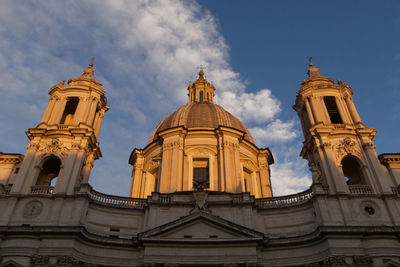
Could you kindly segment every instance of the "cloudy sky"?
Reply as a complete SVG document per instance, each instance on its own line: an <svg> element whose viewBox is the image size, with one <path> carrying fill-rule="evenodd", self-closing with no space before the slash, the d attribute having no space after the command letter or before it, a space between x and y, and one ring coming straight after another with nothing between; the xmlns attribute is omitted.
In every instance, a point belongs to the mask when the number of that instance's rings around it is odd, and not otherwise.
<svg viewBox="0 0 400 267"><path fill-rule="evenodd" d="M97 160L89 181L96 190L111 194L128 195L132 169L127 160L134 147L143 148L156 125L165 117L187 102L187 84L197 75L199 65L204 65L207 78L215 82L217 102L243 121L250 130L259 147L270 147L276 161L272 168L272 183L275 196L306 190L310 184L310 175L305 161L298 157L303 139L296 113L291 108L301 81L306 78L307 56L312 56L314 63L325 76L343 80L353 87L355 103L365 124L380 130L375 142L378 153L400 151L400 48L400 1L335 1L334 4L326 1L232 1L224 0L174 1L170 0L150 1L39 1L1 0L0 5L0 113L0 152L24 153L28 140L23 131L38 124L48 101L47 89L62 80L77 77L88 64L90 57L95 56L96 78L103 83L111 107L104 118L99 140L104 158Z"/></svg>

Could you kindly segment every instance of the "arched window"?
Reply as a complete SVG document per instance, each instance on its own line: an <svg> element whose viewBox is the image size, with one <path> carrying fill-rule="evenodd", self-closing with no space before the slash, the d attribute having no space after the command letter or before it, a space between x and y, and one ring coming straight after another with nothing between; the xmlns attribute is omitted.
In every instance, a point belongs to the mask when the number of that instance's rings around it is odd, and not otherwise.
<svg viewBox="0 0 400 267"><path fill-rule="evenodd" d="M325 96L324 98L324 102L330 118L331 123L336 124L343 124L336 102L335 97L333 96Z"/></svg>
<svg viewBox="0 0 400 267"><path fill-rule="evenodd" d="M367 185L367 183L363 173L362 172L362 166L357 158L351 155L349 155L344 158L341 161L343 173L345 177L347 185Z"/></svg>
<svg viewBox="0 0 400 267"><path fill-rule="evenodd" d="M200 102L203 102L203 91L200 91Z"/></svg>
<svg viewBox="0 0 400 267"><path fill-rule="evenodd" d="M63 115L61 119L60 124L67 124L65 125L71 124L76 110L79 102L79 98L77 97L68 97L68 98L64 111Z"/></svg>
<svg viewBox="0 0 400 267"><path fill-rule="evenodd" d="M35 185L44 185L51 186L49 185L55 186L55 183L60 171L61 163L60 159L54 156L45 161L43 165Z"/></svg>
<svg viewBox="0 0 400 267"><path fill-rule="evenodd" d="M209 93L207 93L207 102L211 101L209 99Z"/></svg>

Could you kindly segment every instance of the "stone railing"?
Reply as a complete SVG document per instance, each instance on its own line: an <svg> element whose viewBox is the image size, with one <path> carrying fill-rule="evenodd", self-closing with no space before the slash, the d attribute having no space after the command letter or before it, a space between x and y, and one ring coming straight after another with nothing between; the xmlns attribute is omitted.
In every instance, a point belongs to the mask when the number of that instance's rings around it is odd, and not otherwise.
<svg viewBox="0 0 400 267"><path fill-rule="evenodd" d="M348 187L351 194L358 195L372 195L374 194L371 186L369 185L349 185Z"/></svg>
<svg viewBox="0 0 400 267"><path fill-rule="evenodd" d="M171 202L171 196L169 195L160 195L159 198L159 202L162 204L170 204Z"/></svg>
<svg viewBox="0 0 400 267"><path fill-rule="evenodd" d="M277 208L294 206L299 205L308 201L309 200L313 197L313 193L310 189L303 192L291 195L285 196L267 198L257 199L255 201L256 206L259 208Z"/></svg>
<svg viewBox="0 0 400 267"><path fill-rule="evenodd" d="M346 128L346 125L344 124L334 124L334 128L337 129L342 129Z"/></svg>
<svg viewBox="0 0 400 267"><path fill-rule="evenodd" d="M53 194L54 188L54 186L40 185L33 185L35 186L31 186L31 194L44 194L46 195Z"/></svg>
<svg viewBox="0 0 400 267"><path fill-rule="evenodd" d="M400 197L400 187L392 187L392 190L393 194L397 196L398 197Z"/></svg>
<svg viewBox="0 0 400 267"><path fill-rule="evenodd" d="M135 208L142 208L147 204L147 200L145 199L141 199L125 197L109 195L95 191L95 190L91 189L88 194L89 198L93 200L95 202L99 204L111 207Z"/></svg>
<svg viewBox="0 0 400 267"><path fill-rule="evenodd" d="M69 125L59 125L56 127L60 130L68 129L69 127Z"/></svg>

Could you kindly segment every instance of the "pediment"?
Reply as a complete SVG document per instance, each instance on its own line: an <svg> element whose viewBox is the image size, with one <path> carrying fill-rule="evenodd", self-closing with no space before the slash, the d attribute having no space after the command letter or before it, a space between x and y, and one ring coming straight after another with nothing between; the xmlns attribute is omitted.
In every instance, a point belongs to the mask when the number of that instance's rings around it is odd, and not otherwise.
<svg viewBox="0 0 400 267"><path fill-rule="evenodd" d="M168 241L172 242L176 241L181 242L232 242L236 241L240 242L249 241L257 242L264 239L264 234L259 232L226 220L206 212L199 211L199 212L181 218L177 220L146 231L139 234L139 239L143 241Z"/></svg>

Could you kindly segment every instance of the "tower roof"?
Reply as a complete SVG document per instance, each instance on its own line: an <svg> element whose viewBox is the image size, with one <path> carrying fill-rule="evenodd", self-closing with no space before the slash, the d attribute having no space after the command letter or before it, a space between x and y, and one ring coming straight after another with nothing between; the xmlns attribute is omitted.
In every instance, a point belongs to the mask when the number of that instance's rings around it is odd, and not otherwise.
<svg viewBox="0 0 400 267"><path fill-rule="evenodd" d="M320 78L327 78L325 77L324 76L320 74L319 69L319 68L314 67L312 62L309 63L309 68L307 72L307 73L309 77L309 79Z"/></svg>
<svg viewBox="0 0 400 267"><path fill-rule="evenodd" d="M325 77L319 72L319 68L313 66L315 65L311 62L311 58L310 57L309 67L307 72L308 78L302 82L302 85L319 83L321 82L330 84L334 84L334 83L333 79Z"/></svg>
<svg viewBox="0 0 400 267"><path fill-rule="evenodd" d="M76 84L80 84L81 82L88 83L86 82L93 83L100 86L102 85L100 81L95 80L94 76L95 72L93 68L93 58L91 58L89 66L83 70L82 74L78 77L76 78L72 78L68 80L68 84L74 85Z"/></svg>

